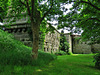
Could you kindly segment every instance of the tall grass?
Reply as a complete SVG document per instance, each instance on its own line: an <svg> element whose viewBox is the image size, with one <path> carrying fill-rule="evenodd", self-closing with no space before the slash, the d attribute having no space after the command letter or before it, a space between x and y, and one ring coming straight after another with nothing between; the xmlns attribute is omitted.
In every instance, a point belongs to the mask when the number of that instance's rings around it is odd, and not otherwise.
<svg viewBox="0 0 100 75"><path fill-rule="evenodd" d="M49 63L50 61L55 59L56 57L56 56L46 53L45 53L41 51L39 51L38 58L38 60L37 61L33 61L31 56L32 52L31 54L32 50L31 52L32 49L31 48L26 46L21 42L14 39L14 36L8 33L1 30L0 31L0 64L5 65L9 65L7 64L12 65L41 65Z"/></svg>

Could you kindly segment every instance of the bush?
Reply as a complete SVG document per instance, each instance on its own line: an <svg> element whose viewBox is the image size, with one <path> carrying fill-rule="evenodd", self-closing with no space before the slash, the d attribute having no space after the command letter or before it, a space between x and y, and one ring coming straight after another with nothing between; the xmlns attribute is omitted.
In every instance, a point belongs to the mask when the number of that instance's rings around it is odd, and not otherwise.
<svg viewBox="0 0 100 75"><path fill-rule="evenodd" d="M69 55L70 55L74 54L71 52L66 53Z"/></svg>
<svg viewBox="0 0 100 75"><path fill-rule="evenodd" d="M100 53L97 53L94 57L95 67L99 69L100 69Z"/></svg>
<svg viewBox="0 0 100 75"><path fill-rule="evenodd" d="M56 52L55 55L66 55L66 52L62 51L58 52Z"/></svg>
<svg viewBox="0 0 100 75"><path fill-rule="evenodd" d="M69 51L69 43L67 41L65 36L64 35L64 31L62 29L60 37L60 50L64 51L68 53Z"/></svg>
<svg viewBox="0 0 100 75"><path fill-rule="evenodd" d="M13 36L10 34L1 30L0 31L0 64L6 65L10 64L11 65L29 65L27 64L32 65L40 65L49 63L50 61L55 59L56 57L53 55L39 51L38 58L38 60L37 61L33 61L31 55L32 53L31 52L32 48L26 46L22 43L19 41L15 40Z"/></svg>

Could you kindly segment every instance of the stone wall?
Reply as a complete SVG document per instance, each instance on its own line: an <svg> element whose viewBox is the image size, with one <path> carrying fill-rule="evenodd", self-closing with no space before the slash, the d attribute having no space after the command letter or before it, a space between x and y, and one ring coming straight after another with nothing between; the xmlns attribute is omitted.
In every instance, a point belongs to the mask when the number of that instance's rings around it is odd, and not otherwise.
<svg viewBox="0 0 100 75"><path fill-rule="evenodd" d="M45 37L45 44L44 42L45 46L44 44L44 50L45 52L54 53L59 51L60 39L60 33L56 30L54 30L54 33L48 32Z"/></svg>
<svg viewBox="0 0 100 75"><path fill-rule="evenodd" d="M80 37L80 35L71 35L68 33L69 34L65 34L66 38L67 39L70 46L69 50L71 50L69 51L75 54L84 54L95 53L100 52L100 44L96 44L90 45L86 42L82 42L81 39L76 39Z"/></svg>
<svg viewBox="0 0 100 75"><path fill-rule="evenodd" d="M15 39L16 39L23 42L24 44L31 47L32 46L32 42L31 42L27 31L29 26L29 24L25 23L21 23L19 24L13 25L12 24L10 28L5 28L4 32L5 31L6 31L14 35Z"/></svg>
<svg viewBox="0 0 100 75"><path fill-rule="evenodd" d="M91 45L88 45L84 43L77 43L76 41L72 41L74 42L73 47L73 53L78 54L87 54L91 53Z"/></svg>
<svg viewBox="0 0 100 75"><path fill-rule="evenodd" d="M88 54L92 52L95 53L100 52L100 44L97 44L89 45L85 42L81 42L81 40L74 40L78 37L80 37L80 35L70 35L70 33L66 34L65 33L66 39L68 41L70 48L69 47L69 52L72 52L76 54L76 53L79 54ZM21 24L11 25L11 28L6 28L5 31L9 31L8 32L13 34L14 35L16 39L21 41L26 45L32 47L32 42L30 40L28 33L28 31L27 31L30 26L29 24L25 23L19 23ZM48 32L45 37L44 44L44 50L45 52L54 53L59 51L60 39L60 33L56 30L54 30L54 33ZM41 49L41 44L39 44L39 49Z"/></svg>
<svg viewBox="0 0 100 75"><path fill-rule="evenodd" d="M93 44L92 46L91 44L91 49L92 47L91 51L94 53L96 53L100 52L100 44Z"/></svg>
<svg viewBox="0 0 100 75"><path fill-rule="evenodd" d="M32 47L32 43L29 36L28 31L28 27L29 29L30 25L26 23L22 23L14 25L13 26L12 24L10 28L5 28L5 32L6 31L13 34L15 38L16 39L23 42L25 45ZM54 30L54 33L48 32L45 37L44 48L44 50L45 52L54 53L58 51L59 51L60 39L60 33L56 30ZM41 51L41 43L39 43L39 48Z"/></svg>
<svg viewBox="0 0 100 75"><path fill-rule="evenodd" d="M76 39L81 36L79 35L72 35L73 43L72 41L73 47L73 53L78 54L87 54L92 53L91 50L91 45L89 45L85 42L82 42L81 39Z"/></svg>
<svg viewBox="0 0 100 75"><path fill-rule="evenodd" d="M30 47L32 47L32 43L27 32L17 32L15 33L11 33L14 35L15 39L16 39L23 42L24 44Z"/></svg>

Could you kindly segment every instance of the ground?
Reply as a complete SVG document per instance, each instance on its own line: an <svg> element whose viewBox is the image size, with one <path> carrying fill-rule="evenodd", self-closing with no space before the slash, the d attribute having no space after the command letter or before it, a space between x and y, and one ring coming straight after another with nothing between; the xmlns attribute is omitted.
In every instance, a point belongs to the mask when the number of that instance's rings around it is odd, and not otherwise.
<svg viewBox="0 0 100 75"><path fill-rule="evenodd" d="M57 60L55 60L46 65L38 66L37 67L28 65L26 66L9 66L3 67L3 69L0 73L0 75L100 75L100 70L96 69L94 66L93 58L93 54L82 54L84 55L80 54L76 54L74 55L70 55L58 56Z"/></svg>
<svg viewBox="0 0 100 75"><path fill-rule="evenodd" d="M73 55L69 56L58 56L58 59L52 62L47 66L46 66L43 68L38 69L36 73L44 75L100 75L100 70L95 69L94 66L93 59L93 55Z"/></svg>

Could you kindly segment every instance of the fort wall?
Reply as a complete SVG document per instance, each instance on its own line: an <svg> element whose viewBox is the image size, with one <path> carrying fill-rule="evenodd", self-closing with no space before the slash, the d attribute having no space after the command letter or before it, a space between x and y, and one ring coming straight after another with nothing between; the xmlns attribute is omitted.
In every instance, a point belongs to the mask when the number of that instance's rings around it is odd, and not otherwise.
<svg viewBox="0 0 100 75"><path fill-rule="evenodd" d="M75 54L85 54L96 53L100 52L100 44L97 44L89 45L87 40L87 42L82 42L81 39L76 39L78 38L82 35L71 35L68 33L69 34L65 34L66 38L68 41L70 45L70 49L69 47L70 52L74 53ZM67 37L70 36L69 38ZM71 40L71 41L70 42L70 40Z"/></svg>
<svg viewBox="0 0 100 75"><path fill-rule="evenodd" d="M23 42L25 45L32 47L32 43L29 36L28 32L28 28L31 26L27 23L18 23L20 24L11 25L11 27L9 28L5 28L5 32L6 31L14 35L15 39L16 39ZM56 30L54 30L54 33L48 32L47 34L46 32L44 43L44 47L43 51L51 53L54 53L59 51L60 39L60 33ZM40 46L42 46L40 42L39 45L39 49L42 50L42 47Z"/></svg>

